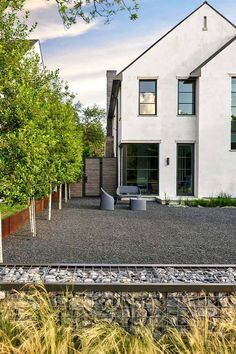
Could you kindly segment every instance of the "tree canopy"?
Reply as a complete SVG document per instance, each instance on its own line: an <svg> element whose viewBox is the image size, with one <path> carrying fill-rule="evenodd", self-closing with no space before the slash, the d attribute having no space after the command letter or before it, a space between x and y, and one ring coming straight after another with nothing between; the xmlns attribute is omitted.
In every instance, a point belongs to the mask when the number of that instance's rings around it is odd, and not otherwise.
<svg viewBox="0 0 236 354"><path fill-rule="evenodd" d="M106 113L104 109L96 105L89 107L84 107L79 104L77 104L78 121L79 127L82 133L82 137L84 150L84 157L100 157L104 156L105 148L105 132L104 128L105 122L105 115Z"/></svg>
<svg viewBox="0 0 236 354"><path fill-rule="evenodd" d="M82 159L82 145L81 132L77 123L77 113L73 103L74 96L69 90L67 85L60 80L58 72L49 71L44 68L39 57L32 48L32 43L28 38L33 28L28 28L26 22L28 15L27 13L22 21L18 19L18 11L22 10L23 2L19 7L19 3L8 12L0 11L0 125L1 129L0 144L1 151L0 164L0 193L9 203L24 203L33 198L41 198L49 193L51 184L56 185L66 182L77 181L81 175Z"/></svg>

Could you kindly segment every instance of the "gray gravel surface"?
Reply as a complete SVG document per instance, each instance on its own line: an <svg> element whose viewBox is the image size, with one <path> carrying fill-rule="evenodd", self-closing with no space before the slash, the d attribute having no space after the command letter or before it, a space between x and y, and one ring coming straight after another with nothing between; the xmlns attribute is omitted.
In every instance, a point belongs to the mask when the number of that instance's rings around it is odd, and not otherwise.
<svg viewBox="0 0 236 354"><path fill-rule="evenodd" d="M163 206L153 202L147 203L147 212L134 212L129 210L127 203L119 203L114 212L99 211L99 199L84 199L73 199L63 206L62 211L58 210L56 203L52 212L52 222L47 221L47 210L40 214L37 218L37 235L35 239L31 237L28 224L3 241L3 251L4 263L29 263L33 264L46 263L126 263L187 264L236 264L236 209L204 208L179 208Z"/></svg>

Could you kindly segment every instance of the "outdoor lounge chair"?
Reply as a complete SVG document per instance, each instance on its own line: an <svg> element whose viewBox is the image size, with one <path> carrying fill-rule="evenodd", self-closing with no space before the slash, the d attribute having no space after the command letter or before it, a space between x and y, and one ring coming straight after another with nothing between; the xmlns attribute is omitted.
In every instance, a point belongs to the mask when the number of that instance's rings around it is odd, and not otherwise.
<svg viewBox="0 0 236 354"><path fill-rule="evenodd" d="M114 198L110 195L104 190L101 187L100 207L100 209L103 210L112 210L110 211L114 210Z"/></svg>
<svg viewBox="0 0 236 354"><path fill-rule="evenodd" d="M141 191L139 187L137 186L119 186L116 191L116 194L115 203L117 203L117 201L122 199L123 197L130 198L140 198L141 196Z"/></svg>

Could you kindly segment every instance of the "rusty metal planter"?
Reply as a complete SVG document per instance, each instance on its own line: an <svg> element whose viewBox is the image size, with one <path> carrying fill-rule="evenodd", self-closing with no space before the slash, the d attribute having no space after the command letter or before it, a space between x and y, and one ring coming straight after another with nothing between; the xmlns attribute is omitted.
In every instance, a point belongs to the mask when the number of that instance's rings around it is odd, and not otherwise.
<svg viewBox="0 0 236 354"><path fill-rule="evenodd" d="M2 230L3 238L5 238L10 234L15 232L16 231L26 223L29 219L29 212L28 208L27 208L3 220L2 221ZM36 201L36 214L40 213L41 212L46 208L48 207L48 198L46 197L44 198ZM56 201L58 196L56 192L53 196L53 200L55 200Z"/></svg>

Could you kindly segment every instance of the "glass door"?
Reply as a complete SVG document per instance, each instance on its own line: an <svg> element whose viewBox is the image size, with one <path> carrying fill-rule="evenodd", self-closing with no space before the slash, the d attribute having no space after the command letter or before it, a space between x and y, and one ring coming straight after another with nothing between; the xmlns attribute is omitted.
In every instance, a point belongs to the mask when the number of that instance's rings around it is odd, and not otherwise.
<svg viewBox="0 0 236 354"><path fill-rule="evenodd" d="M180 196L193 196L194 194L194 144L177 144L177 195Z"/></svg>

